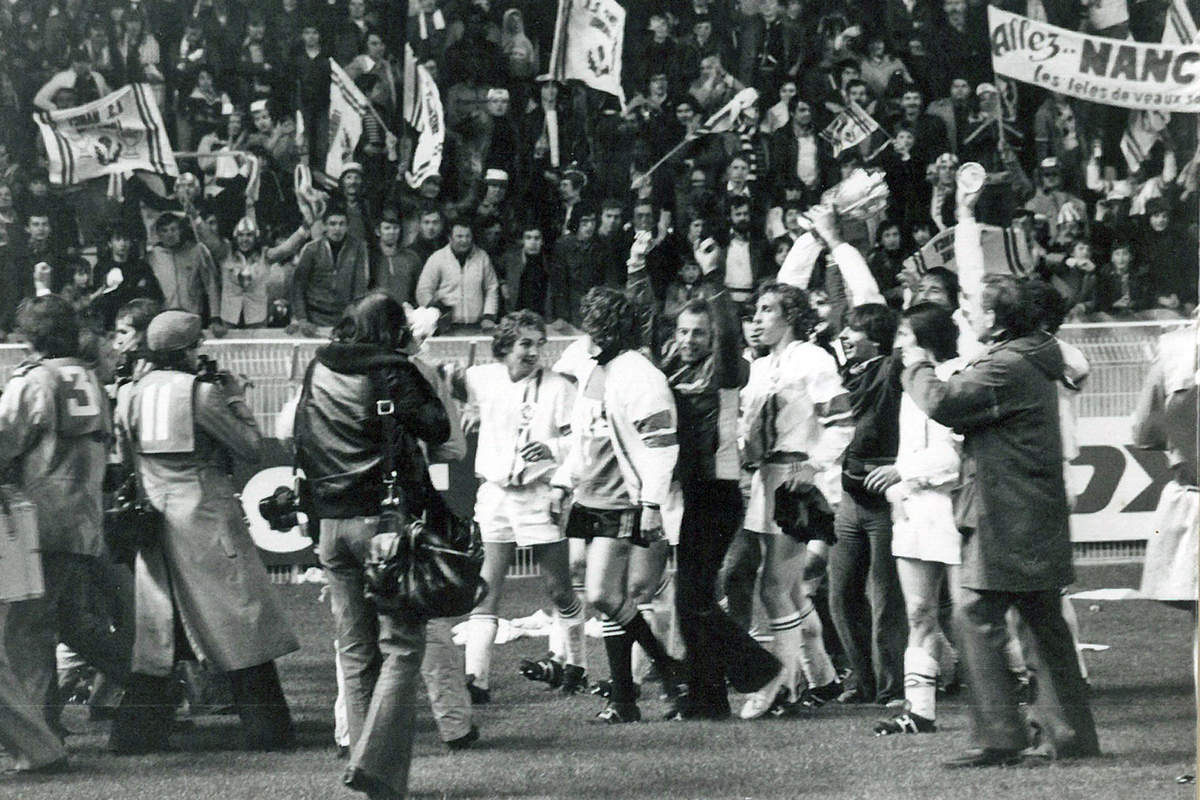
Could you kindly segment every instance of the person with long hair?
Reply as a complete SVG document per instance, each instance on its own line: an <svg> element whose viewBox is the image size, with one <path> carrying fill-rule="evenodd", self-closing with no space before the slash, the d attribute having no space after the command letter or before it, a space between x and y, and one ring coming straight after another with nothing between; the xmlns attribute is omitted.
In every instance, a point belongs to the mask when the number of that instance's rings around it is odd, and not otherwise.
<svg viewBox="0 0 1200 800"><path fill-rule="evenodd" d="M614 724L640 720L632 666L633 644L638 643L658 669L670 694L682 679L682 665L670 657L638 608L638 599L651 597L661 579L669 550L663 527L662 507L667 501L678 452L675 401L665 376L637 348L641 342L638 315L625 293L605 287L593 287L583 299L581 310L590 356L577 367L579 388L571 423L569 454L551 480L556 492L552 508L558 513L569 491L574 494L566 535L587 541L586 595L589 602L603 615L605 651L609 661L611 686L608 705L597 715L598 722Z"/></svg>
<svg viewBox="0 0 1200 800"><path fill-rule="evenodd" d="M759 536L764 551L760 596L769 617L774 639L770 649L784 667L769 683L749 697L739 715L747 720L814 696L818 705L841 694L841 684L824 646L822 624L802 586L808 540L822 536L818 529L801 529L788 536L777 520L775 504L779 488L798 494L814 489L831 505L840 498L840 457L851 434L851 413L835 360L824 350L808 341L815 319L804 291L788 284L770 283L759 290L752 326L755 340L769 352L752 363L748 382L742 393L742 437L745 443L744 460L755 466L743 529ZM795 687L802 676L808 684L803 697Z"/></svg>
<svg viewBox="0 0 1200 800"><path fill-rule="evenodd" d="M908 618L908 643L904 655L904 697L907 709L874 725L876 735L931 732L936 730L935 699L938 674L945 637L939 626L938 615L943 582L955 588L961 555L961 536L955 524L951 493L958 480L962 436L928 418L907 394L901 400L899 423L900 441L895 466L900 481L886 491L892 507L893 529L892 548ZM901 349L920 347L932 358L937 374L947 377L966 363L957 352L958 328L949 310L939 304L919 303L906 310L897 334L896 346Z"/></svg>
<svg viewBox="0 0 1200 800"><path fill-rule="evenodd" d="M337 662L344 677L350 752L343 783L374 798L406 795L412 746L416 687L425 648L425 622L383 612L364 596L363 568L370 554L385 494L383 467L386 447L391 451L394 484L408 516L419 517L429 505L431 488L420 443L441 444L451 436L448 413L434 390L403 351L411 336L403 307L387 294L373 291L351 305L333 330L332 341L318 349L307 373L295 417L296 462L309 480L312 513L320 520L318 552L329 582L338 648ZM387 441L378 413L390 406L396 419L392 437Z"/></svg>

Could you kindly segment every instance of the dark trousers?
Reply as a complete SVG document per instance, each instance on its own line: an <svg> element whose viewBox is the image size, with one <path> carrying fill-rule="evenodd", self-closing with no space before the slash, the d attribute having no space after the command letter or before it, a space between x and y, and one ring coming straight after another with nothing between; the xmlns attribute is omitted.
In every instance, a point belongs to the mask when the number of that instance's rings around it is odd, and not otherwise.
<svg viewBox="0 0 1200 800"><path fill-rule="evenodd" d="M681 633L687 649L689 702L708 709L728 708L725 678L740 692L756 691L780 669L778 660L754 640L718 606L716 594L717 576L732 538L740 529L742 514L741 496L736 481L692 481L683 486L684 508L677 558L675 598Z"/></svg>
<svg viewBox="0 0 1200 800"><path fill-rule="evenodd" d="M235 708L241 721L244 748L248 750L274 750L287 749L295 745L293 725L274 662L270 661L262 664L228 672L233 694ZM124 697L118 710L111 730L109 747L117 752L136 753L165 749L173 718L174 704L171 678L134 673L129 676Z"/></svg>
<svg viewBox="0 0 1200 800"><path fill-rule="evenodd" d="M831 548L829 568L830 605L837 632L855 674L849 680L865 699L883 703L903 696L903 655L907 644L908 628L903 596L891 550L892 531L890 509L863 506L848 493L843 495L835 519L836 544Z"/></svg>
<svg viewBox="0 0 1200 800"><path fill-rule="evenodd" d="M1023 642L1027 663L1039 680L1033 713L1047 742L1059 757L1077 757L1099 755L1099 747L1085 683L1080 673L1072 639L1061 611L1061 594L1056 590L1017 593L963 589L955 616L971 697L973 737L978 747L1016 751L1029 745L1027 729L1018 708L1004 652L1009 633L1005 617L1008 608L1016 607L1029 641Z"/></svg>

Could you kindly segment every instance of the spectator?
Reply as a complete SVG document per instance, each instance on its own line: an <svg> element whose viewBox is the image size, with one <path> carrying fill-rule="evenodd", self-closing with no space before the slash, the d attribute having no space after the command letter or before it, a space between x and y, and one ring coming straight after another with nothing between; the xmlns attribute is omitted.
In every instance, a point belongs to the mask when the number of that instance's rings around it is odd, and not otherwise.
<svg viewBox="0 0 1200 800"><path fill-rule="evenodd" d="M415 305L415 288L424 260L413 249L401 247L400 239L402 223L398 210L390 206L383 209L376 230L377 241L371 252L371 287L388 294L400 304Z"/></svg>
<svg viewBox="0 0 1200 800"><path fill-rule="evenodd" d="M885 221L877 228L875 244L868 259L868 265L875 281L889 306L898 311L903 306L903 288L900 284L899 275L903 268L903 261L909 251L903 247L903 231L899 223L892 221Z"/></svg>
<svg viewBox="0 0 1200 800"><path fill-rule="evenodd" d="M895 56L889 47L887 29L877 29L869 35L867 42L867 57L860 62L860 75L872 94L877 97L884 96L888 87L898 74L907 82L912 83L912 78L903 61ZM888 8L891 9L892 2L888 2Z"/></svg>
<svg viewBox="0 0 1200 800"><path fill-rule="evenodd" d="M348 214L345 208L337 204L328 206L323 218L324 236L308 243L300 252L293 281L292 298L292 320L287 332L312 337L317 333L317 328L335 326L349 304L366 294L369 280L369 257L367 245L362 239L350 235Z"/></svg>
<svg viewBox="0 0 1200 800"><path fill-rule="evenodd" d="M1039 180L1033 197L1026 202L1025 208L1046 218L1050 224L1050 236L1052 240L1059 240L1060 221L1072 220L1081 222L1086 219L1086 207L1083 201L1062 188L1062 173L1057 158L1051 156L1040 160L1038 172ZM1062 208L1067 205L1073 207L1073 212L1063 213Z"/></svg>
<svg viewBox="0 0 1200 800"><path fill-rule="evenodd" d="M416 299L421 306L436 305L448 311L447 319L454 324L473 325L479 323L485 331L494 328L499 302L499 284L488 254L475 246L474 231L469 221L457 220L451 224L450 243L430 256L424 265L416 289Z"/></svg>
<svg viewBox="0 0 1200 800"><path fill-rule="evenodd" d="M1134 263L1132 245L1127 241L1118 241L1112 246L1110 263L1097 270L1095 303L1091 311L1118 319L1135 318L1139 313L1153 307L1155 300L1150 282L1149 272L1145 266Z"/></svg>
<svg viewBox="0 0 1200 800"><path fill-rule="evenodd" d="M115 324L118 311L127 303L137 298L145 298L161 303L162 292L150 267L137 251L137 241L131 230L121 226L114 226L106 238L106 246L102 248L93 273L92 285L100 292L92 303L92 310L99 315L106 329L112 329Z"/></svg>
<svg viewBox="0 0 1200 800"><path fill-rule="evenodd" d="M819 136L814 126L812 107L808 101L800 97L794 97L789 102L791 124L779 129L771 136L770 145L776 196L783 195L784 185L798 181L803 188L802 205L806 207L817 201L821 192L831 184L835 168L835 163L827 142Z"/></svg>
<svg viewBox="0 0 1200 800"><path fill-rule="evenodd" d="M549 318L561 321L569 321L571 325L578 327L582 325L581 303L588 290L603 283L604 266L600 260L601 248L596 236L597 224L597 214L594 205L585 204L581 209L574 229L555 243L550 286Z"/></svg>
<svg viewBox="0 0 1200 800"><path fill-rule="evenodd" d="M770 277L772 264L766 241L762 237L759 229L752 225L750 200L740 196L734 196L729 200L728 215L728 243L720 257L721 279L733 302L742 303L749 301L760 284Z"/></svg>
<svg viewBox="0 0 1200 800"><path fill-rule="evenodd" d="M47 111L83 104L99 98L109 93L109 86L102 74L94 69L90 52L84 48L77 48L72 52L70 68L56 73L38 90L32 101L35 107ZM71 90L71 99L69 103L62 103L56 99L62 90Z"/></svg>
<svg viewBox="0 0 1200 800"><path fill-rule="evenodd" d="M538 222L530 222L523 226L520 244L506 251L498 262L500 267L500 287L506 311L530 310L541 315L549 303L552 276L557 279L559 271L551 267L550 259L545 250L545 238Z"/></svg>
<svg viewBox="0 0 1200 800"><path fill-rule="evenodd" d="M915 140L910 150L912 156L922 168L943 153L950 152L952 140L942 119L924 111L924 94L915 84L905 87L901 100L902 123L908 128Z"/></svg>
<svg viewBox="0 0 1200 800"><path fill-rule="evenodd" d="M165 212L157 218L154 228L158 241L148 252L148 261L163 294L165 307L184 310L206 319L217 319L220 311L220 281L217 269L210 251L192 237L190 229L185 237L182 219L176 212Z"/></svg>

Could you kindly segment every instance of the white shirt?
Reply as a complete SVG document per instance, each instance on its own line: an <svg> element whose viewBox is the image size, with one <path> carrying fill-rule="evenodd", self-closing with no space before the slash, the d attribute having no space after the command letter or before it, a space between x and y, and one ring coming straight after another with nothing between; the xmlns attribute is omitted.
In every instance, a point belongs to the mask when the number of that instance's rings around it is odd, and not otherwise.
<svg viewBox="0 0 1200 800"><path fill-rule="evenodd" d="M574 385L557 373L540 367L524 379L512 381L503 362L470 367L466 372L467 408L478 413L480 420L479 438L474 469L482 479L502 486L526 485L536 481L548 481L550 475L563 460L570 432L570 420L575 394ZM536 462L525 462L518 452L531 442L542 442L551 449L552 458Z"/></svg>
<svg viewBox="0 0 1200 800"><path fill-rule="evenodd" d="M726 257L725 274L724 281L725 285L730 291L745 294L753 292L754 283L749 246L749 241L735 237L730 241Z"/></svg>

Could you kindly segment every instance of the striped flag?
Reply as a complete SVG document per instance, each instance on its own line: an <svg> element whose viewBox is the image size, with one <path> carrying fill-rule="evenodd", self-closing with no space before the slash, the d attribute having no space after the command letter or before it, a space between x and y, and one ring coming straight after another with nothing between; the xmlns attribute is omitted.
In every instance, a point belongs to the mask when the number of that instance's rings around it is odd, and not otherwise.
<svg viewBox="0 0 1200 800"><path fill-rule="evenodd" d="M1171 117L1169 112L1149 110L1147 111L1130 111L1127 118L1127 123L1120 142L1120 150L1125 159L1130 176L1137 173L1154 145L1159 140Z"/></svg>
<svg viewBox="0 0 1200 800"><path fill-rule="evenodd" d="M873 118L853 101L849 101L844 109L825 129L820 132L820 136L831 144L835 156L870 139L881 138L883 143L877 144L873 141L870 149L872 158L890 139Z"/></svg>
<svg viewBox="0 0 1200 800"><path fill-rule="evenodd" d="M1020 228L1004 227L980 224L981 245L984 256L985 272L1023 276L1028 275L1035 265L1024 231ZM955 228L951 227L938 234L903 262L903 272L919 277L936 267L942 267L957 272L954 253Z"/></svg>
<svg viewBox="0 0 1200 800"><path fill-rule="evenodd" d="M416 130L418 137L412 156L412 165L404 177L410 187L417 188L429 177L440 172L445 136L445 124L443 108L438 87L427 69L417 63L411 47L406 44L405 59L403 101L403 112L406 123Z"/></svg>
<svg viewBox="0 0 1200 800"><path fill-rule="evenodd" d="M69 185L112 175L124 175L136 170L176 176L178 172L171 145L150 88L144 84L130 84L99 99L78 107L37 112L34 116L49 157L49 175L52 185Z"/></svg>
<svg viewBox="0 0 1200 800"><path fill-rule="evenodd" d="M364 117L374 112L369 101L355 85L347 73L331 57L330 62L331 77L330 90L329 123L330 137L324 172L332 179L339 179L346 164L354 160L354 153L362 133Z"/></svg>
<svg viewBox="0 0 1200 800"><path fill-rule="evenodd" d="M1165 44L1180 44L1184 45L1196 43L1199 33L1196 24L1187 6L1186 0L1172 0L1166 14L1161 42Z"/></svg>

